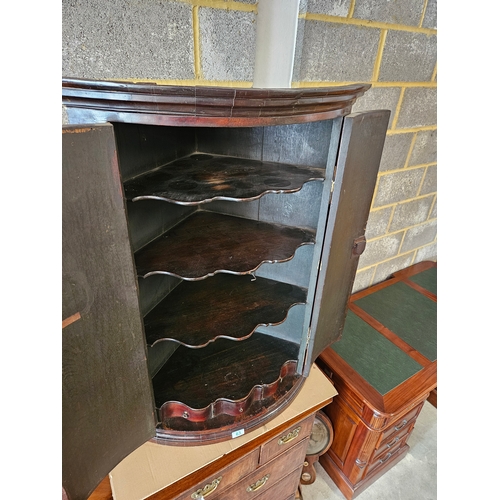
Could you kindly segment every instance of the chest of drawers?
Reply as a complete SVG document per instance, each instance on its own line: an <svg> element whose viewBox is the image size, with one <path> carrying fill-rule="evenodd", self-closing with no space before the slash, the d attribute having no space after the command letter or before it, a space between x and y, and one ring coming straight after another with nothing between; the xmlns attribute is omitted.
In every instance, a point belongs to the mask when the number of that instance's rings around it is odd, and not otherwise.
<svg viewBox="0 0 500 500"><path fill-rule="evenodd" d="M301 421L278 433L274 432L273 437L235 462L204 480L176 498L175 500L199 500L204 497L213 500L254 499L263 500L269 498L287 499L295 494L298 485L311 430L314 413Z"/></svg>
<svg viewBox="0 0 500 500"><path fill-rule="evenodd" d="M324 410L332 422L336 434L331 446L319 461L348 500L355 497L403 458L409 449L407 442L424 402L437 385L436 312L436 262L423 262L397 273L390 280L353 295L349 303L349 310L342 340L324 351L317 364L334 382L339 394Z"/></svg>

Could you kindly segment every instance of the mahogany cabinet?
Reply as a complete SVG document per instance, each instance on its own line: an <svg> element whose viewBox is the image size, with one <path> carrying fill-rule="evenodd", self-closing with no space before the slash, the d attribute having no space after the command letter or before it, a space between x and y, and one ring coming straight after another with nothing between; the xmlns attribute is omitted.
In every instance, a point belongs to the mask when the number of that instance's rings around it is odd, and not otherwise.
<svg viewBox="0 0 500 500"><path fill-rule="evenodd" d="M410 449L407 443L423 405L437 384L437 291L436 280L437 264L433 262L422 262L396 273L390 279L353 295L349 302L349 310L342 339L321 353L317 364L335 384L338 394L324 410L333 424L335 436L328 452L320 457L321 464L347 499L351 500L401 460Z"/></svg>
<svg viewBox="0 0 500 500"><path fill-rule="evenodd" d="M151 438L182 446L231 439L267 421L284 409L297 394L319 352L340 337L359 255L364 250L364 235L390 111L349 114L353 102L370 87L362 85L323 89L285 89L277 90L180 87L64 79L63 98L71 125L63 127L63 484L70 499L86 498L108 471L139 445Z"/></svg>

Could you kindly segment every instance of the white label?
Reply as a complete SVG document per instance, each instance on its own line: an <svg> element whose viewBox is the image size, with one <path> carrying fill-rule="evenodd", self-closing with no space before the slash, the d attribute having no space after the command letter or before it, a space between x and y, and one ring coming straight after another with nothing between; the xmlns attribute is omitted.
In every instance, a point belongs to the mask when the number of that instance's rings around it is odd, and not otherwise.
<svg viewBox="0 0 500 500"><path fill-rule="evenodd" d="M243 429L236 431L232 433L232 438L236 438L240 436L244 435L244 429Z"/></svg>

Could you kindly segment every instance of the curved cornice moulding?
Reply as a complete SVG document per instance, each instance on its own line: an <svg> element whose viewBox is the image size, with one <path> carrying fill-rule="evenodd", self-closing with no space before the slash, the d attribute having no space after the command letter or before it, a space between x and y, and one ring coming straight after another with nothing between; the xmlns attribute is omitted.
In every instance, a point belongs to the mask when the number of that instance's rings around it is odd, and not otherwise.
<svg viewBox="0 0 500 500"><path fill-rule="evenodd" d="M160 85L153 83L136 83L62 78L62 103L66 108L70 124L109 122L125 122L162 125L205 126L254 126L299 123L329 119L348 114L357 98L361 96L370 88L370 84L356 84L336 87L267 89Z"/></svg>

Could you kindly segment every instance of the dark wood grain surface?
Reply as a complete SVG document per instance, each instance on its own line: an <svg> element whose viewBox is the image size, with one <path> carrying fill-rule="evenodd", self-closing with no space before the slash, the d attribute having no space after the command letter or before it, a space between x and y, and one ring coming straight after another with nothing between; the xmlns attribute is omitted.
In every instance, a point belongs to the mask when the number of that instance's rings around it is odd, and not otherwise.
<svg viewBox="0 0 500 500"><path fill-rule="evenodd" d="M158 409L167 401L181 401L192 408L204 408L219 398L238 400L246 397L254 386L273 383L279 378L282 366L288 361L297 359L298 345L262 334L256 333L246 340L241 342L221 339L202 349L189 349L181 345L176 351L165 366L160 370L153 380L156 405Z"/></svg>
<svg viewBox="0 0 500 500"><path fill-rule="evenodd" d="M86 499L104 476L127 455L154 435L155 421L136 285L136 279L128 235L123 194L118 167L112 125L97 125L90 127L64 127L62 137L62 180L64 188L62 197L63 305L62 357L62 482L71 500Z"/></svg>
<svg viewBox="0 0 500 500"><path fill-rule="evenodd" d="M275 325L284 322L291 306L300 303L305 303L307 291L302 288L268 279L224 274L218 274L205 280L192 282L183 282L178 286L144 318L146 340L150 346L162 339L173 340L189 347L202 347L219 338L242 340L250 336L259 325Z"/></svg>
<svg viewBox="0 0 500 500"><path fill-rule="evenodd" d="M233 126L237 127L288 124L323 120L348 114L354 102L370 88L370 84L356 84L336 87L289 89L251 89L195 86L190 87L159 85L155 83L136 83L113 81L100 81L70 78L62 78L62 99L67 109L71 123L82 123L98 121L124 122L165 125L181 124L185 126Z"/></svg>
<svg viewBox="0 0 500 500"><path fill-rule="evenodd" d="M219 272L225 272L239 274L248 274L254 272L263 262L283 262L291 259L299 246L314 243L314 234L308 230L200 211L187 218L162 236L136 253L135 259L138 276L145 277L152 274L168 274L189 280L203 279Z"/></svg>
<svg viewBox="0 0 500 500"><path fill-rule="evenodd" d="M258 199L267 193L290 193L299 191L306 182L314 180L321 181L324 177L323 169L302 167L274 162L265 162L241 158L218 156L197 153L175 161L129 181L124 186L127 199L134 201L145 199L157 199L185 205L193 205L218 200L226 200L237 201Z"/></svg>
<svg viewBox="0 0 500 500"><path fill-rule="evenodd" d="M189 349L181 345L167 363L153 379L153 387L160 424L156 432L159 439L163 436L174 444L195 444L201 441L213 441L225 438L237 429L249 430L271 418L292 400L305 379L297 375L297 365L298 345L255 332L249 339L239 342L221 339L201 349Z"/></svg>
<svg viewBox="0 0 500 500"><path fill-rule="evenodd" d="M330 210L321 259L321 264L312 314L311 328L315 333L314 344L308 355L308 363L312 364L317 357L326 347L340 338L347 313L347 301L352 288L356 273L359 257L353 253L354 239L364 236L382 153L390 113L387 109L365 113L355 113L345 118L343 127Z"/></svg>

